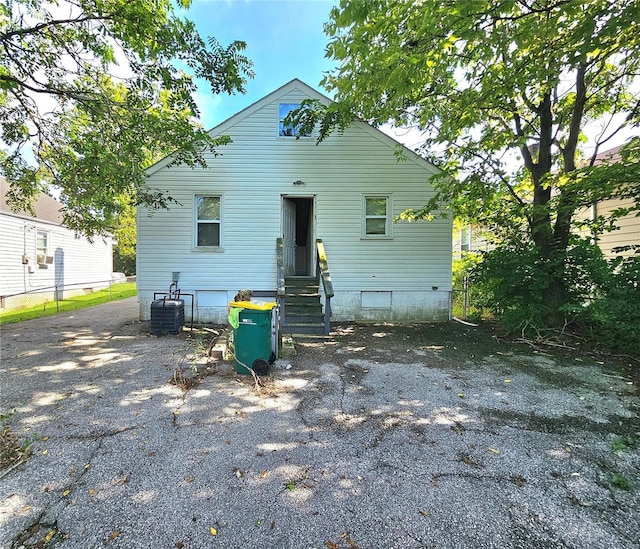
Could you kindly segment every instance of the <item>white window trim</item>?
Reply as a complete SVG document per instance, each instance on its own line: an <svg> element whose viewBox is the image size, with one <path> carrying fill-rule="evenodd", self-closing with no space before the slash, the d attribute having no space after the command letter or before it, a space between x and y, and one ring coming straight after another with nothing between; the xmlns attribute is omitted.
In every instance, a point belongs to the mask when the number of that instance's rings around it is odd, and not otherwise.
<svg viewBox="0 0 640 549"><path fill-rule="evenodd" d="M192 226L193 230L192 241L192 250L196 252L218 252L223 251L223 222L224 200L222 194L208 193L195 193L193 199L193 221ZM199 197L214 197L220 199L220 216L217 221L209 220L198 220L197 199ZM219 223L219 246L198 246L198 223Z"/></svg>
<svg viewBox="0 0 640 549"><path fill-rule="evenodd" d="M460 251L468 251L466 252L472 251L472 226L466 226L460 229ZM468 241L465 245L465 233L468 237ZM466 244L467 248L463 248Z"/></svg>
<svg viewBox="0 0 640 549"><path fill-rule="evenodd" d="M38 252L38 239L40 234L44 235L46 239L46 246L44 255L51 255L49 254L50 246L50 238L51 234L50 231L45 230L41 229L37 229L36 232L36 255Z"/></svg>
<svg viewBox="0 0 640 549"><path fill-rule="evenodd" d="M392 215L393 209L392 194L383 194L371 193L371 194L362 194L362 217L361 221L362 229L361 239L366 240L390 240L393 238L392 229L393 228ZM387 201L387 210L385 220L385 235L366 234L366 222L368 217L375 218L381 218L381 216L367 216L366 211L367 198L385 198Z"/></svg>
<svg viewBox="0 0 640 549"><path fill-rule="evenodd" d="M35 254L36 264L41 268L47 268L47 265L52 263L52 260L50 252L51 248L51 232L47 230L41 229L36 229L35 236ZM45 241L46 246L42 255L39 250L38 241L41 234L45 236L46 242ZM43 260L41 261L38 260L39 256L43 256Z"/></svg>

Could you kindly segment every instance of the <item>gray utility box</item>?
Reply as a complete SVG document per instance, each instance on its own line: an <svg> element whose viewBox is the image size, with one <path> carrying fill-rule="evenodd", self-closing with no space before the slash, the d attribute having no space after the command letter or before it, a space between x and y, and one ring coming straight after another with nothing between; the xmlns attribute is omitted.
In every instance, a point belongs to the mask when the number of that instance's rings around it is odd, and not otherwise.
<svg viewBox="0 0 640 549"><path fill-rule="evenodd" d="M184 301L181 299L165 299L154 300L151 304L151 333L156 335L165 333L174 334L178 334L184 324Z"/></svg>

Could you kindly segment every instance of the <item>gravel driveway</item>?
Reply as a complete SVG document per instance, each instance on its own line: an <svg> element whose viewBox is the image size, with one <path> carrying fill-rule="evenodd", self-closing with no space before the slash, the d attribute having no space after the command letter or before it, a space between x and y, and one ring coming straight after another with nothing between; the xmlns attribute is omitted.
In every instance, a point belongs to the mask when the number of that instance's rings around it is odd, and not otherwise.
<svg viewBox="0 0 640 549"><path fill-rule="evenodd" d="M2 326L0 409L10 430L31 444L31 456L0 478L0 548L277 548L371 549L376 548L638 548L640 544L640 427L637 384L626 365L575 352L569 353L498 341L489 330L453 324L417 326L337 326L331 343L299 345L296 357L281 359L257 391L251 378L236 375L230 365L205 356L213 330L163 337L149 336L147 324L135 321L138 305L133 298L54 317ZM178 374L198 375L190 384Z"/></svg>

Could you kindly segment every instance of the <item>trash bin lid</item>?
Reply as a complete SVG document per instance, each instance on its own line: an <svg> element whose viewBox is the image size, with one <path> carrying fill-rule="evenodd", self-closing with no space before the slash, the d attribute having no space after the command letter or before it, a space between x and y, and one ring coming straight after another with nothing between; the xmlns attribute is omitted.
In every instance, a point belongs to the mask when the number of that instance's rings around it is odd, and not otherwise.
<svg viewBox="0 0 640 549"><path fill-rule="evenodd" d="M241 301L235 302L229 302L229 307L237 307L245 309L262 310L271 310L276 307L277 304L274 302L246 301Z"/></svg>

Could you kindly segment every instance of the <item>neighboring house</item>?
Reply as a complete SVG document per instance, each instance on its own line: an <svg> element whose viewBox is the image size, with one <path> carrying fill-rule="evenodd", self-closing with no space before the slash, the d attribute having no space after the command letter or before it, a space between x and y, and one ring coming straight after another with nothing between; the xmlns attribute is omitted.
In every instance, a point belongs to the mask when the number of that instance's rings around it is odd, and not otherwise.
<svg viewBox="0 0 640 549"><path fill-rule="evenodd" d="M462 225L456 222L453 228L453 242L452 247L454 260L461 258L462 254L466 252L474 252L489 251L495 247L489 238L490 234L487 230L475 225Z"/></svg>
<svg viewBox="0 0 640 549"><path fill-rule="evenodd" d="M112 237L96 238L92 243L63 226L61 212L62 204L44 193L40 194L34 206L35 216L25 212L14 212L6 204L6 195L9 187L5 179L0 177L0 310L7 310L30 306L57 298L67 297L108 286L112 275Z"/></svg>
<svg viewBox="0 0 640 549"><path fill-rule="evenodd" d="M193 295L196 322L226 323L228 304L239 290L248 289L268 300L277 298L285 307L285 331L313 331L301 326L319 313L321 304L327 313L327 298L334 294L329 306L334 321L443 321L449 318L451 282L451 219L438 216L434 221L394 222L394 218L406 209L422 206L434 193L428 181L438 170L410 150L404 149L405 161L397 161L398 142L362 121L355 121L341 134L334 134L318 145L313 135L295 139L296 129L282 124L287 113L309 97L329 104L330 100L296 78L211 130L211 135L229 135L234 142L217 150L222 155L208 158L208 170L169 165L170 157L149 168L148 186L166 193L177 201L167 210L152 211L138 208L137 277L141 319L148 319L155 292L166 291L175 277L182 292ZM332 286L314 281L319 274L329 275ZM301 297L296 304L292 294L319 293L321 297ZM317 260L324 250L327 261L319 271ZM190 298L185 299L185 313L190 316Z"/></svg>
<svg viewBox="0 0 640 549"><path fill-rule="evenodd" d="M628 246L640 246L640 216L630 213L616 220L615 224L617 229L597 236L594 240L607 258L614 258L619 255L630 256L634 254L634 249L618 252L613 252L616 248ZM454 223L453 236L453 253L454 259L459 259L463 251L487 251L492 249L491 234L488 230L478 226L464 226ZM576 212L575 221L594 219L598 216L608 217L614 210L632 207L634 203L634 199L609 199L593 204L590 208ZM606 162L615 163L620 159L619 151L621 146L597 154L595 164ZM586 231L580 234L587 235Z"/></svg>
<svg viewBox="0 0 640 549"><path fill-rule="evenodd" d="M611 259L620 256L630 256L634 254L633 249L620 252L613 250L619 247L632 246L640 246L640 216L631 213L619 218L615 223L618 229L598 235L595 240L606 257ZM588 212L580 212L577 217L584 219L594 219L598 216L608 216L616 209L633 207L634 199L610 199L593 204ZM621 147L617 147L598 154L596 158L596 164L605 163L615 163L620 160L619 152Z"/></svg>

